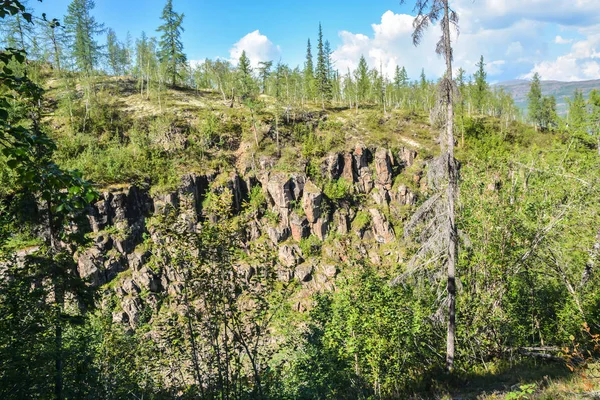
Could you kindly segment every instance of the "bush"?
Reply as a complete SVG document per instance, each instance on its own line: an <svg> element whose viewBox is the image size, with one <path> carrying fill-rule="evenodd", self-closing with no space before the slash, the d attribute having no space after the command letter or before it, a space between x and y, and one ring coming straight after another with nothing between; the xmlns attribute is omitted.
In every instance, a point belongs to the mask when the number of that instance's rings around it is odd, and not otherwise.
<svg viewBox="0 0 600 400"><path fill-rule="evenodd" d="M299 246L302 250L302 254L306 257L311 257L320 255L321 251L322 243L315 235L311 235L307 238L305 238L300 241Z"/></svg>
<svg viewBox="0 0 600 400"><path fill-rule="evenodd" d="M340 178L340 179L327 182L325 185L323 190L325 195L331 200L338 201L351 198L353 194L353 184L348 182L345 178Z"/></svg>

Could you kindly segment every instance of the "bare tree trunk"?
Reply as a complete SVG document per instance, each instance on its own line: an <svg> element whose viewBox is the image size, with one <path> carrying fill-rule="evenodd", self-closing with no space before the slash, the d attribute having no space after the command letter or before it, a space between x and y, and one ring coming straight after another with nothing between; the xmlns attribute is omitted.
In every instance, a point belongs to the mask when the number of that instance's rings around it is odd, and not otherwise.
<svg viewBox="0 0 600 400"><path fill-rule="evenodd" d="M448 255L447 285L448 295L448 315L447 338L446 367L447 371L452 371L454 366L455 350L455 331L456 325L455 318L456 296L456 284L455 280L456 270L456 264L458 252L458 241L455 216L455 204L458 188L458 174L456 162L454 158L454 134L453 85L446 85L447 91L447 119L446 123L447 133L447 139L448 185L447 189L448 207ZM448 0L444 1L444 17L443 32L445 44L446 72L448 83L452 83L452 55L450 29L449 9Z"/></svg>

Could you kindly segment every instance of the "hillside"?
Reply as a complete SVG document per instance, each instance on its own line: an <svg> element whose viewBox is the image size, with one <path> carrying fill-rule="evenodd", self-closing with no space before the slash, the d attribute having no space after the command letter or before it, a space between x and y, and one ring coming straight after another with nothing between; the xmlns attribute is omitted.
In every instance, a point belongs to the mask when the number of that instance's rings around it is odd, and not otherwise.
<svg viewBox="0 0 600 400"><path fill-rule="evenodd" d="M587 98L590 91L594 89L600 90L600 80L591 80L587 81L562 82L558 81L541 81L542 87L542 94L546 96L549 95L555 96L557 103L557 110L560 115L567 115L568 104L565 99L570 97L571 99L576 89L582 90L584 97ZM530 84L528 80L512 80L495 84L494 86L501 87L508 91L514 99L517 106L524 111L527 107L527 96Z"/></svg>
<svg viewBox="0 0 600 400"><path fill-rule="evenodd" d="M77 228L87 239L73 251L73 271L97 297L98 312L89 314L93 345L113 351L94 361L99 386L112 379L116 388L167 399L187 391L195 399L194 382L205 380L206 388L234 385L266 391L247 398L312 399L320 392L336 398L361 398L357 393L383 398L452 398L495 399L534 394L540 398L571 398L569 392L593 390L585 375L571 374L554 352L549 363L512 354L514 347L568 345L570 334L581 336L580 319L574 300L593 321L599 307L591 275L573 295L567 285L585 275L587 257L596 244L599 221L597 184L600 169L594 148L561 132L539 132L517 122L485 117L461 120L464 141L456 151L461 165L459 295L459 369L452 379L444 378L438 367L444 346L444 274L435 260L438 223L430 210L438 207L436 192L443 186L443 159L439 158L438 132L425 113L398 108L385 110L371 103L350 108L343 105L297 104L283 105L273 97L261 94L253 104L224 99L217 91L174 87L143 94L132 77L57 77L47 73L43 120L57 146L53 159L63 168L80 170L100 194L85 210ZM29 223L11 226L15 233L4 249L16 249L21 260L42 250L37 228ZM36 214L27 198L14 197L9 176L5 176L5 191L26 222ZM73 330L73 341L88 333ZM220 352L232 352L234 359L223 358ZM476 336L486 342L465 343ZM530 313L538 325L532 331ZM194 362L203 370L197 377ZM527 303L528 313L517 311ZM228 368L232 375L218 376Z"/></svg>

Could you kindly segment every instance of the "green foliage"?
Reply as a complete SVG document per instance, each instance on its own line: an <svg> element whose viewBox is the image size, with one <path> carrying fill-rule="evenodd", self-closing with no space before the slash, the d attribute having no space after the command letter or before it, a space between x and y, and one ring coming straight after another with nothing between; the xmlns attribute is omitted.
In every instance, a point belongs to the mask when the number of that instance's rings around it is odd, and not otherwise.
<svg viewBox="0 0 600 400"><path fill-rule="evenodd" d="M181 77L181 69L185 68L186 57L183 51L183 44L181 40L181 34L184 30L182 26L184 15L176 13L173 9L172 0L167 0L161 16L161 19L165 22L156 31L162 33L159 44L159 50L158 54L160 61L166 65L166 74L171 77L171 83L174 87L177 83L177 79Z"/></svg>
<svg viewBox="0 0 600 400"><path fill-rule="evenodd" d="M302 251L302 254L306 257L318 257L321 253L322 243L315 235L311 235L307 238L304 238L300 241L299 246Z"/></svg>
<svg viewBox="0 0 600 400"><path fill-rule="evenodd" d="M527 384L519 386L519 391L514 391L509 393L505 396L505 400L527 400L533 398L532 396L536 391L536 384Z"/></svg>
<svg viewBox="0 0 600 400"><path fill-rule="evenodd" d="M353 183L348 182L345 178L340 178L340 179L329 181L324 185L323 191L326 196L333 201L348 200L353 196L353 189L354 191Z"/></svg>
<svg viewBox="0 0 600 400"><path fill-rule="evenodd" d="M78 69L89 74L94 70L99 60L101 47L97 42L95 37L104 31L104 26L96 21L91 13L95 6L94 0L73 0L68 7L68 12L65 18L65 28L70 40L72 48L72 53Z"/></svg>
<svg viewBox="0 0 600 400"><path fill-rule="evenodd" d="M435 338L424 318L427 313L415 298L411 288L393 287L371 267L359 264L352 267L355 271L337 292L317 297L317 304L310 313L309 330L306 335L304 345L290 362L291 371L288 376L291 381L286 382L287 398L306 399L325 399L348 398L356 399L377 398L392 398L410 388L415 389L430 370L435 357L427 348L427 343L432 347L438 346Z"/></svg>
<svg viewBox="0 0 600 400"><path fill-rule="evenodd" d="M352 220L352 225L353 229L358 230L360 231L365 229L370 225L372 218L370 213L365 211L358 211L353 221Z"/></svg>

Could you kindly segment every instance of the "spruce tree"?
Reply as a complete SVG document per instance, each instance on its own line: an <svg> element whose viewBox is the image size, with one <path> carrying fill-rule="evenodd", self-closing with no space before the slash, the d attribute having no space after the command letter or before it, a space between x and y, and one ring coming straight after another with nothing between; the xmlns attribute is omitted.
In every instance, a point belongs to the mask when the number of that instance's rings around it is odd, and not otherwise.
<svg viewBox="0 0 600 400"><path fill-rule="evenodd" d="M394 86L398 89L402 87L406 87L408 83L408 76L406 70L404 66L401 68L397 65L395 70L394 79Z"/></svg>
<svg viewBox="0 0 600 400"><path fill-rule="evenodd" d="M310 39L308 39L306 55L306 59L304 67L304 91L307 97L310 99L313 97L314 91L313 93L314 81L314 71L313 62Z"/></svg>
<svg viewBox="0 0 600 400"><path fill-rule="evenodd" d="M95 37L104 32L104 26L96 21L91 12L95 6L94 0L73 0L68 7L68 12L65 18L65 28L69 38L73 57L77 68L81 71L88 73L92 72L97 63L100 56L101 47L97 42Z"/></svg>
<svg viewBox="0 0 600 400"><path fill-rule="evenodd" d="M162 12L161 19L165 22L156 31L162 33L159 43L159 50L158 55L161 62L166 64L166 72L171 78L171 84L175 86L180 75L179 72L186 62L186 57L183 51L183 44L181 40L181 35L184 30L182 23L185 14L177 14L173 9L172 0L168 0Z"/></svg>
<svg viewBox="0 0 600 400"><path fill-rule="evenodd" d="M530 87L530 90L527 97L528 101L528 112L529 118L536 128L536 129L541 126L542 108L542 93L541 86L540 75L536 72L533 77Z"/></svg>
<svg viewBox="0 0 600 400"><path fill-rule="evenodd" d="M486 80L487 76L485 69L484 57L481 55L480 60L477 64L477 70L474 75L475 83L473 96L474 100L474 105L476 109L479 113L483 113L486 98L488 89L488 85Z"/></svg>
<svg viewBox="0 0 600 400"><path fill-rule="evenodd" d="M321 99L323 107L324 108L325 100L329 100L331 95L331 88L329 80L328 59L329 55L326 55L323 39L322 28L321 24L319 24L317 64L316 68L315 75L317 86L317 90L318 94Z"/></svg>

